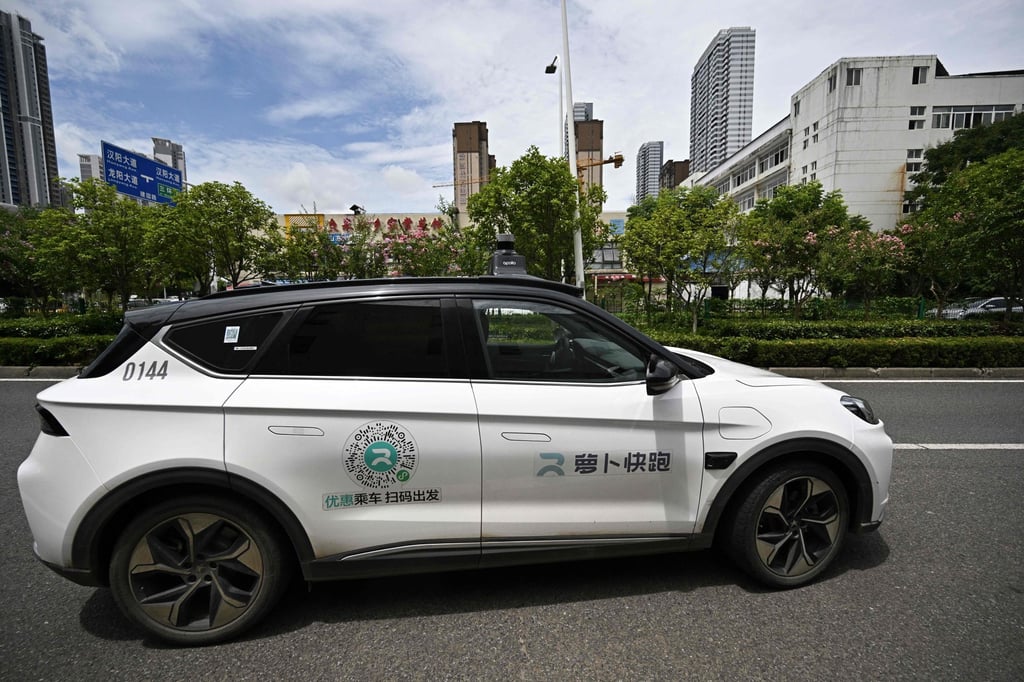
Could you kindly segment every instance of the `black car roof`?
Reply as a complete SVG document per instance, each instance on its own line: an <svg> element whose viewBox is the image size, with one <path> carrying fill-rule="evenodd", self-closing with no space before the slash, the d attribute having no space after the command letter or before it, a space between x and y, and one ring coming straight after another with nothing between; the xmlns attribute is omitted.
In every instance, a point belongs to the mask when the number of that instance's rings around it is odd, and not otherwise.
<svg viewBox="0 0 1024 682"><path fill-rule="evenodd" d="M134 326L150 326L265 308L356 297L391 296L407 294L474 294L522 292L526 290L543 291L579 298L583 292L576 286L529 276L508 275L504 276L399 278L330 281L299 284L248 286L174 304L168 304L130 311L126 315L126 320Z"/></svg>

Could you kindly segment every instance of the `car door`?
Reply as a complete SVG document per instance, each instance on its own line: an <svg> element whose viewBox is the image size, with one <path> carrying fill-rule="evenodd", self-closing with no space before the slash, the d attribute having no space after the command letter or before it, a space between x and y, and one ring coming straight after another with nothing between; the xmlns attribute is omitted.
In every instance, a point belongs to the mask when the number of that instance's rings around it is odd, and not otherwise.
<svg viewBox="0 0 1024 682"><path fill-rule="evenodd" d="M573 543L600 542L628 537L685 536L693 531L702 473L702 414L692 383L684 379L664 395L648 396L644 379L650 351L582 308L534 300L482 298L472 301L472 312L463 317L483 351L482 377L474 376L473 390L479 412L483 462L483 532L485 556L510 551L510 541Z"/></svg>
<svg viewBox="0 0 1024 682"><path fill-rule="evenodd" d="M256 482L276 494L295 514L309 535L316 558L370 556L395 560L422 551L424 543L439 546L434 558L475 566L479 553L480 507L480 449L475 404L460 354L446 347L447 306L438 298L421 299L356 301L316 305L301 310L225 406L225 457L228 470Z"/></svg>

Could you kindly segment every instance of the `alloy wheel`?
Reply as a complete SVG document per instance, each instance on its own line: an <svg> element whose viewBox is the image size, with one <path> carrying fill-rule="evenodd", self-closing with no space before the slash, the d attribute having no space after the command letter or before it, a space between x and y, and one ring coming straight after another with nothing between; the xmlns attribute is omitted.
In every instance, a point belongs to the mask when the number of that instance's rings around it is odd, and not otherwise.
<svg viewBox="0 0 1024 682"><path fill-rule="evenodd" d="M802 476L788 480L773 491L759 511L756 532L756 548L758 556L768 570L780 576L795 577L807 573L830 556L842 531L842 512L836 493L828 483L813 476Z"/></svg>
<svg viewBox="0 0 1024 682"><path fill-rule="evenodd" d="M179 630L204 631L228 625L245 614L256 598L264 581L264 557L256 541L242 528L218 515L206 513L187 513L178 515L161 522L143 535L131 553L128 575L130 591L142 613L156 623Z"/></svg>

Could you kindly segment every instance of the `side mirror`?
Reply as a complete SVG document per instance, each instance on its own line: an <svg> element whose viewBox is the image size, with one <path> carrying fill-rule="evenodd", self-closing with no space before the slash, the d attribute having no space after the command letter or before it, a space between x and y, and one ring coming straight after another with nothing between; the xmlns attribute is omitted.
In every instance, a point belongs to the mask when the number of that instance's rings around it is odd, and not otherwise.
<svg viewBox="0 0 1024 682"><path fill-rule="evenodd" d="M677 367L667 360L656 355L652 354L647 364L646 377L647 395L659 395L667 392L679 382L679 372Z"/></svg>

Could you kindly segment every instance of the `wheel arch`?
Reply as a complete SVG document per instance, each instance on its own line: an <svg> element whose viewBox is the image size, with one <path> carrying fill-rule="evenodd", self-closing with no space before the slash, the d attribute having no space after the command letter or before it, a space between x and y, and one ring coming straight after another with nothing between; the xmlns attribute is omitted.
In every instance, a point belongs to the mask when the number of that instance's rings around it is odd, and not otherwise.
<svg viewBox="0 0 1024 682"><path fill-rule="evenodd" d="M153 472L127 482L114 489L93 506L77 529L72 545L71 562L75 569L84 570L89 577L87 584L105 587L109 581L106 569L118 536L135 515L147 506L184 494L208 493L219 497L229 496L233 499L256 507L267 515L288 542L298 565L304 565L313 558L313 550L305 530L294 514L277 496L251 481L222 471L198 468L182 468Z"/></svg>
<svg viewBox="0 0 1024 682"><path fill-rule="evenodd" d="M868 471L858 457L850 450L834 442L815 438L800 438L772 445L750 457L731 475L717 495L710 508L703 527L703 535L709 542L713 539L722 520L744 491L759 479L758 474L789 461L810 459L827 466L839 477L846 491L850 507L850 530L857 530L870 521L873 504L873 488Z"/></svg>

